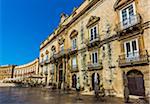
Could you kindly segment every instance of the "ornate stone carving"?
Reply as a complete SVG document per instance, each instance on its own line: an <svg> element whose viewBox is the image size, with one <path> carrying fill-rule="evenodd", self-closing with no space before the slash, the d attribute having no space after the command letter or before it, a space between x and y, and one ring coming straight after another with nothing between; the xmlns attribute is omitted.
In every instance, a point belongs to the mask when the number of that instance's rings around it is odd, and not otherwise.
<svg viewBox="0 0 150 104"><path fill-rule="evenodd" d="M125 5L129 3L130 2L135 1L133 0L117 0L114 5L114 9L116 10L117 9L123 5Z"/></svg>
<svg viewBox="0 0 150 104"><path fill-rule="evenodd" d="M62 37L61 36L58 40L59 45L62 45L64 43L65 39Z"/></svg>
<svg viewBox="0 0 150 104"><path fill-rule="evenodd" d="M55 51L56 49L57 48L53 45L51 48L52 51Z"/></svg>
<svg viewBox="0 0 150 104"><path fill-rule="evenodd" d="M70 35L70 37L71 39L78 35L78 31L77 30L73 30Z"/></svg>
<svg viewBox="0 0 150 104"><path fill-rule="evenodd" d="M86 26L89 27L93 24L99 21L100 19L100 17L92 16L91 16Z"/></svg>
<svg viewBox="0 0 150 104"><path fill-rule="evenodd" d="M49 51L47 49L45 53L48 54L49 54Z"/></svg>
<svg viewBox="0 0 150 104"><path fill-rule="evenodd" d="M42 52L41 57L44 57L43 53Z"/></svg>

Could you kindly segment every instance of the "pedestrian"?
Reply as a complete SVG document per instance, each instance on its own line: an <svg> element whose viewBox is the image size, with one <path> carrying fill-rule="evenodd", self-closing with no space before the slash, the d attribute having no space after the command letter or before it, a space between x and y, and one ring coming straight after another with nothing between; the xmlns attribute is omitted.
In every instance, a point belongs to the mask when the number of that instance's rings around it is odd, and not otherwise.
<svg viewBox="0 0 150 104"><path fill-rule="evenodd" d="M98 100L99 96L99 86L96 82L94 88L95 86L94 90L95 92L95 96Z"/></svg>
<svg viewBox="0 0 150 104"><path fill-rule="evenodd" d="M77 95L77 99L80 100L80 86L79 82L79 78L78 76L76 88Z"/></svg>
<svg viewBox="0 0 150 104"><path fill-rule="evenodd" d="M124 102L127 103L129 102L129 93L128 84L128 80L126 76L125 72L123 72L123 76L124 88Z"/></svg>
<svg viewBox="0 0 150 104"><path fill-rule="evenodd" d="M99 82L97 73L95 73L94 78L94 88L95 96L98 100L99 94Z"/></svg>
<svg viewBox="0 0 150 104"><path fill-rule="evenodd" d="M127 86L125 86L124 89L124 97L125 103L128 103L129 101L129 90Z"/></svg>

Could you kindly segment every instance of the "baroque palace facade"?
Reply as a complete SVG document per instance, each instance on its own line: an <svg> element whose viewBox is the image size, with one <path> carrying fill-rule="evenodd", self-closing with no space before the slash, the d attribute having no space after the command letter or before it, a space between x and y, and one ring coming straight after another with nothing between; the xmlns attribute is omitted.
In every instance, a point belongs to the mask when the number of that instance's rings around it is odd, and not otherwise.
<svg viewBox="0 0 150 104"><path fill-rule="evenodd" d="M86 0L77 8L75 8L70 16L62 13L60 21L58 28L54 30L52 34L49 35L47 39L42 42L40 46L39 67L39 74L45 77L45 82L48 84L55 84L59 88L63 88L67 85L71 88L76 88L76 83L79 82L82 90L88 91L92 91L94 87L94 79L96 75L98 79L99 86L103 86L107 94L113 94L117 96L123 96L123 91L125 84L124 77L124 73L127 80L127 85L129 89L131 95L135 95L142 96L150 92L150 84L149 75L150 67L149 63L150 43L149 45L150 37L150 14L147 12L150 8L150 3L146 0Z"/></svg>
<svg viewBox="0 0 150 104"><path fill-rule="evenodd" d="M39 74L38 73L38 68L39 70L38 65L39 67L38 59L35 59L35 60L29 63L22 65L16 66L18 65L8 65L0 66L0 81L10 81L21 80L25 78L27 78L31 76Z"/></svg>

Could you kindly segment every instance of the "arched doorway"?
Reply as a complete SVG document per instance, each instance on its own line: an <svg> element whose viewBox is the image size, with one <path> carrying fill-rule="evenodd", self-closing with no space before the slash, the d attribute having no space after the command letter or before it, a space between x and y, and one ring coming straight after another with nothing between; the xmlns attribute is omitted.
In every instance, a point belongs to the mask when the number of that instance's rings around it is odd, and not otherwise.
<svg viewBox="0 0 150 104"><path fill-rule="evenodd" d="M63 80L63 66L62 62L59 66L59 83L58 88L61 89L61 87Z"/></svg>
<svg viewBox="0 0 150 104"><path fill-rule="evenodd" d="M92 75L92 90L94 90L95 85L94 81L96 74L97 74L98 85L100 82L100 78L98 77L100 77L98 73L94 73Z"/></svg>
<svg viewBox="0 0 150 104"><path fill-rule="evenodd" d="M73 74L72 79L72 88L76 88L77 81L77 77L76 74Z"/></svg>
<svg viewBox="0 0 150 104"><path fill-rule="evenodd" d="M145 95L145 91L144 84L143 75L141 71L136 70L132 70L127 73L128 85L129 90L130 94L131 95L144 96Z"/></svg>

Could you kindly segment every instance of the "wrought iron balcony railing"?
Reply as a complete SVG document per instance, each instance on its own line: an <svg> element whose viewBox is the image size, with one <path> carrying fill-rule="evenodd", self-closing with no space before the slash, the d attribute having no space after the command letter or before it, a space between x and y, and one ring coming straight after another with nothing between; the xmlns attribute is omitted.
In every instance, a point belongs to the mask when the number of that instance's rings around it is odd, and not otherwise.
<svg viewBox="0 0 150 104"><path fill-rule="evenodd" d="M94 36L92 39L90 38L84 40L84 42L88 47L89 48L96 46L98 46L98 45L100 41L100 37L98 33L95 38Z"/></svg>
<svg viewBox="0 0 150 104"><path fill-rule="evenodd" d="M127 54L120 55L119 58L118 63L119 61L119 66L121 67L132 66L144 64L148 64L149 62L149 56L147 50L143 50L145 51L142 51L131 53L127 55Z"/></svg>
<svg viewBox="0 0 150 104"><path fill-rule="evenodd" d="M69 55L71 55L77 53L78 49L77 47L71 47L69 50Z"/></svg>
<svg viewBox="0 0 150 104"><path fill-rule="evenodd" d="M130 27L132 27L136 25L141 23L141 18L140 14L136 14L138 15L134 15L129 18L128 18L125 20L119 23L117 27L118 27L118 31L122 31Z"/></svg>
<svg viewBox="0 0 150 104"><path fill-rule="evenodd" d="M100 41L100 37L98 33L95 38L94 36L93 39L89 39L89 43L97 42Z"/></svg>
<svg viewBox="0 0 150 104"><path fill-rule="evenodd" d="M55 54L51 56L50 61L54 61L59 58L63 57L69 54L70 50L71 49L65 49L63 50L62 50Z"/></svg>
<svg viewBox="0 0 150 104"><path fill-rule="evenodd" d="M90 62L92 61L88 62L88 64L87 65L89 70L98 69L102 69L103 68L102 63L101 59L100 61L99 59L97 63Z"/></svg>

